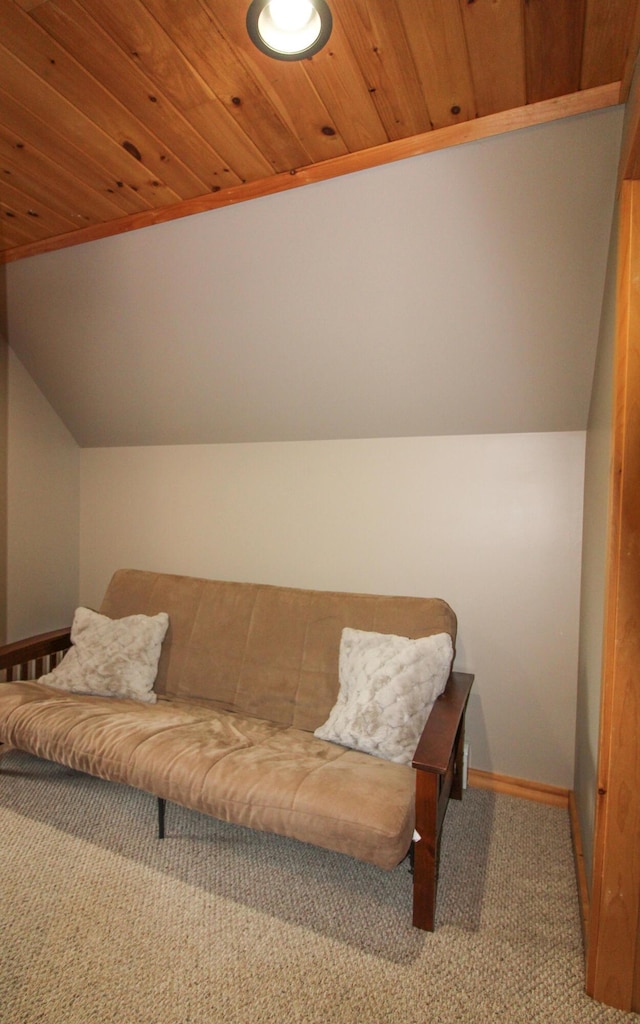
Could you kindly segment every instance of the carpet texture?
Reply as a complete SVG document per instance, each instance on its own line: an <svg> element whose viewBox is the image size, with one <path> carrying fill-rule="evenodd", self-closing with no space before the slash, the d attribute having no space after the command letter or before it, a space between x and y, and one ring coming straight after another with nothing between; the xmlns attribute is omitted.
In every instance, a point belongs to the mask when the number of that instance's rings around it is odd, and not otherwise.
<svg viewBox="0 0 640 1024"><path fill-rule="evenodd" d="M584 973L579 913L567 812L480 790L467 790L463 804L451 803L445 824L436 929L431 935L411 928L411 884L406 862L391 873L293 841L237 828L168 804L166 840L156 840L155 800L144 793L102 781L14 752L0 762L0 910L1 914L0 1013L2 1024L439 1024L576 1024L582 1022L619 1024L640 1019L593 1002L583 993Z"/></svg>

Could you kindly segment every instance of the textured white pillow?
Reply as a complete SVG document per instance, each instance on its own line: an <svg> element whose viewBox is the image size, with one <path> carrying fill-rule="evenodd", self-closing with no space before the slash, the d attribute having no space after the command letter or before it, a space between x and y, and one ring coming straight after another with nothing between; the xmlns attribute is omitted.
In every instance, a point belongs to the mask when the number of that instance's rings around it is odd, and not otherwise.
<svg viewBox="0 0 640 1024"><path fill-rule="evenodd" d="M414 640L404 637L345 628L342 633L339 662L340 689L337 700L326 722L315 731L315 736L395 762L410 764L421 734L434 702L445 688L453 658L453 646L450 634L442 633Z"/></svg>
<svg viewBox="0 0 640 1024"><path fill-rule="evenodd" d="M75 612L71 632L72 646L58 666L49 673L41 677L39 681L53 687L73 692L133 699L153 704L157 698L152 688L156 677L162 642L168 628L169 620L167 613L161 612L154 616L138 614L118 619L112 619L86 608L80 607Z"/></svg>

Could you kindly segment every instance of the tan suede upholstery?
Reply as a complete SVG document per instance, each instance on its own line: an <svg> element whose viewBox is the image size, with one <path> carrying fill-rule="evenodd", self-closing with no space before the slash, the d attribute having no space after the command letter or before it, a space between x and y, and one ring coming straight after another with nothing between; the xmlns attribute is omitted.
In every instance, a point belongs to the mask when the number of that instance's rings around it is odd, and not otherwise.
<svg viewBox="0 0 640 1024"><path fill-rule="evenodd" d="M215 817L311 842L391 869L407 852L414 826L414 770L317 739L311 733L325 720L337 696L339 639L344 626L414 637L447 631L455 642L456 619L448 605L441 600L320 592L124 570L115 573L99 611L113 618L167 611L170 622L155 686L160 698L156 705L60 692L32 681L0 685L0 742L106 779L123 782Z"/></svg>

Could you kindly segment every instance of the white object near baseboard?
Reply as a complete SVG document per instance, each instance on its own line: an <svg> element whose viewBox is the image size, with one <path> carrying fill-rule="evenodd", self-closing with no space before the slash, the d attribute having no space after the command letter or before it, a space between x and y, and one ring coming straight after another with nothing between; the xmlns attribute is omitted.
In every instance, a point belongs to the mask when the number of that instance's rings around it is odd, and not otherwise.
<svg viewBox="0 0 640 1024"><path fill-rule="evenodd" d="M463 762L462 781L462 785L463 789L466 789L468 785L468 777L469 755L469 743L465 741L463 749Z"/></svg>

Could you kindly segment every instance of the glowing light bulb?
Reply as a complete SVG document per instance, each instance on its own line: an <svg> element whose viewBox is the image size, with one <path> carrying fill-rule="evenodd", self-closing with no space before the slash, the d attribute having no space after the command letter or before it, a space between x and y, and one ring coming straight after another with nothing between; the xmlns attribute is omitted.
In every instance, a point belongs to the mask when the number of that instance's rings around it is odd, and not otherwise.
<svg viewBox="0 0 640 1024"><path fill-rule="evenodd" d="M312 4L307 0L271 0L268 6L269 14L273 25L284 32L299 32L305 28L315 13Z"/></svg>
<svg viewBox="0 0 640 1024"><path fill-rule="evenodd" d="M331 13L325 0L252 0L247 12L247 29L250 37L258 48L270 56L285 60L295 60L314 55L325 45L331 33L332 25Z"/></svg>

